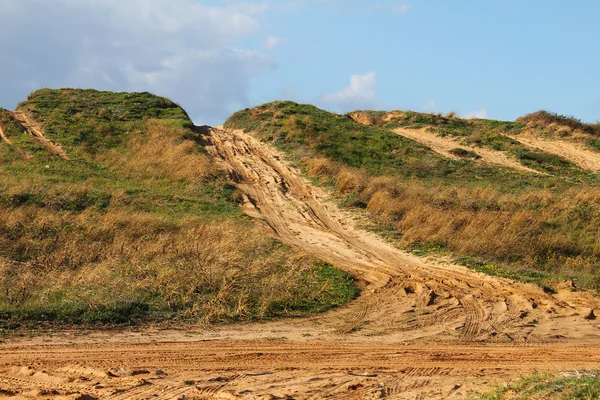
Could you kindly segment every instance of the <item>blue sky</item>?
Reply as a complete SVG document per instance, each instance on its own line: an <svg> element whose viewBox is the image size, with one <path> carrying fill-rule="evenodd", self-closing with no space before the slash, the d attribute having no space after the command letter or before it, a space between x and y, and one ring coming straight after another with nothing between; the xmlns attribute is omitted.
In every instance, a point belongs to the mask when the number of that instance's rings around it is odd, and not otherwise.
<svg viewBox="0 0 600 400"><path fill-rule="evenodd" d="M600 119L600 55L598 51L600 3L590 0L570 1L532 1L354 0L207 1L189 0L5 0L0 5L0 47L7 58L0 66L0 106L11 109L31 91L39 87L91 87L107 90L146 90L170 97L184 106L198 123L218 124L237 109L275 100L287 99L314 104L340 113L358 109L406 109L435 112L457 111L460 115L512 120L531 111L546 109L592 122Z"/></svg>

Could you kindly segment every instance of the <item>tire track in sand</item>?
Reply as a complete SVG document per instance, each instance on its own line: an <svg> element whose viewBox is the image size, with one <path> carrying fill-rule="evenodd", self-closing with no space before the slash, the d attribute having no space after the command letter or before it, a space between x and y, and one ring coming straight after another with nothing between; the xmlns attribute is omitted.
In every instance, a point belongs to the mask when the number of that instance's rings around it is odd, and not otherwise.
<svg viewBox="0 0 600 400"><path fill-rule="evenodd" d="M589 292L572 293L566 290L557 295L546 293L539 287L481 274L456 265L432 262L394 248L374 235L355 228L352 219L326 200L327 194L313 186L283 160L283 155L249 135L236 131L209 129L203 138L208 142L207 149L224 167L248 200L245 206L250 213L262 217L282 242L346 270L361 282L365 289L359 299L345 309L330 313L325 317L314 317L322 325L331 325L332 331L337 333L386 334L403 332L406 339L421 337L447 335L465 340L486 340L502 333L503 340L518 337L572 336L573 328L577 326L578 336L583 332L590 336L598 336L598 331L582 317L600 304ZM502 321L502 332L498 332L494 321ZM400 288L404 289L405 296L399 295ZM498 306L502 305L500 316Z"/></svg>

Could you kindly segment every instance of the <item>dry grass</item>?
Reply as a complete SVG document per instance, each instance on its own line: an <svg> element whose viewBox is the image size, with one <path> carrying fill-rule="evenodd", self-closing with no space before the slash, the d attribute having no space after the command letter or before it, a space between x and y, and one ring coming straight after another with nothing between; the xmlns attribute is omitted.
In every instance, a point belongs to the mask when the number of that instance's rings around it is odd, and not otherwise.
<svg viewBox="0 0 600 400"><path fill-rule="evenodd" d="M29 159L11 156L7 146L0 146L0 188L0 331L43 323L62 324L130 323L178 319L212 322L304 315L324 311L352 300L356 294L353 280L341 271L294 252L273 239L265 224L242 216L236 200L236 190L205 152L195 132L177 107L154 109L154 105L172 106L168 101L141 94L129 96L123 93L122 100L109 98L109 108L96 110L93 101L46 103L36 115L77 156L68 161L54 157L17 129L11 128L16 148L22 148L34 155ZM150 115L164 114L178 118L149 119L139 109L139 100L148 100ZM112 97L105 93L91 92L91 96ZM125 107L123 101L136 103Z"/></svg>
<svg viewBox="0 0 600 400"><path fill-rule="evenodd" d="M600 136L600 123L592 124L584 123L580 120L574 117L557 114L542 110L524 116L517 119L517 122L523 123L529 128L544 129L556 134L561 137L570 136L576 134L585 134L595 136Z"/></svg>
<svg viewBox="0 0 600 400"><path fill-rule="evenodd" d="M192 181L202 179L216 172L215 166L206 154L202 153L201 149L195 141L187 137L190 131L179 127L170 127L158 120L149 120L144 126L143 131L128 141L126 153L120 149L111 151L101 157L116 170L129 171L134 177L147 176L158 178L167 178L173 180L187 180Z"/></svg>
<svg viewBox="0 0 600 400"><path fill-rule="evenodd" d="M173 314L205 321L260 318L281 313L281 304L289 304L293 314L294 304L313 298L327 287L314 274L314 261L274 242L264 227L257 225L244 226L235 221L205 222L190 218L178 224L154 215L119 208L105 214L90 210L78 214L70 213L62 215L32 207L0 211L0 311L46 310L81 305L89 309L108 308L119 303L134 302L147 305L150 312Z"/></svg>
<svg viewBox="0 0 600 400"><path fill-rule="evenodd" d="M327 167L309 168L309 171L338 171L331 177L341 193L352 195L353 204L364 205L369 213L382 225L389 226L400 233L404 244L434 243L443 245L461 254L474 255L505 262L518 262L520 266L544 269L567 275L576 274L589 286L600 287L600 282L595 278L600 272L597 261L600 254L600 240L597 234L600 229L600 188L574 188L558 193L548 190L532 190L519 194L503 193L491 186L466 186L428 185L418 180L403 180L392 177L368 177L360 170L328 164L321 160Z"/></svg>

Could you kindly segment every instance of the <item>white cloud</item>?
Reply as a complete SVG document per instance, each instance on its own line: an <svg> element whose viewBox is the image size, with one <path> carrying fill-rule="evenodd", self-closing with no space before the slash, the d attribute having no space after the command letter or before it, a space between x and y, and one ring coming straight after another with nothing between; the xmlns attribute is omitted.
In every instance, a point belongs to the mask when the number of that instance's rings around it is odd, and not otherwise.
<svg viewBox="0 0 600 400"><path fill-rule="evenodd" d="M268 50L271 50L277 47L282 44L286 43L287 39L276 36L269 36L266 40L263 47Z"/></svg>
<svg viewBox="0 0 600 400"><path fill-rule="evenodd" d="M236 48L236 41L260 32L260 19L268 9L263 3L251 4L238 1L229 1L217 6L209 6L193 0L3 0L0 9L0 46L3 52L3 61L0 65L0 106L12 107L33 89L41 87L92 87L105 90L149 91L169 97L183 105L193 118L203 123L221 122L237 107L248 104L246 93L251 77L273 66L272 60L259 52Z"/></svg>
<svg viewBox="0 0 600 400"><path fill-rule="evenodd" d="M464 114L463 117L467 119L474 118L486 119L488 115L487 114L487 110L483 107L482 107L478 110L472 110Z"/></svg>
<svg viewBox="0 0 600 400"><path fill-rule="evenodd" d="M424 103L423 107L422 108L423 111L428 113L432 113L436 111L436 103L434 99L427 99Z"/></svg>
<svg viewBox="0 0 600 400"><path fill-rule="evenodd" d="M395 5L391 6L391 10L396 13L399 14L404 14L408 12L411 8L412 7L410 4L406 3L401 3L403 4Z"/></svg>
<svg viewBox="0 0 600 400"><path fill-rule="evenodd" d="M376 73L373 71L363 75L352 75L348 86L337 92L323 95L319 99L323 104L339 112L346 112L361 109L377 108L379 103L374 89L376 82Z"/></svg>

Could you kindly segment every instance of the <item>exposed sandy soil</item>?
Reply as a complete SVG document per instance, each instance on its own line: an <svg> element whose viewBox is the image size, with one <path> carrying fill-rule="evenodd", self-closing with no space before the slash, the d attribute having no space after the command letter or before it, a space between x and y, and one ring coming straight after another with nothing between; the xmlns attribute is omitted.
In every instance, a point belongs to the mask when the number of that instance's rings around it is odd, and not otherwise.
<svg viewBox="0 0 600 400"><path fill-rule="evenodd" d="M592 309L600 309L600 301L587 292L573 292L567 287L555 294L545 293L541 288L483 275L452 264L419 258L391 247L376 236L356 228L353 219L329 202L326 193L310 184L273 149L242 133L214 129L205 132L209 151L227 169L245 195L248 214L264 219L282 242L341 267L357 278L363 289L360 297L349 306L310 318L224 326L187 328L181 331L140 330L97 332L82 337L71 331L58 336L7 340L0 348L0 393L51 398L134 398L263 399L463 398L471 391L534 369L574 369L597 368L600 361L600 322L586 318Z"/></svg>
<svg viewBox="0 0 600 400"><path fill-rule="evenodd" d="M510 137L527 146L545 151L559 156L575 164L584 169L595 171L600 171L600 153L586 149L584 144L565 140L551 139L541 137L532 133L524 133Z"/></svg>
<svg viewBox="0 0 600 400"><path fill-rule="evenodd" d="M0 124L0 141L2 141L10 145L12 143L9 139L5 134L3 127Z"/></svg>
<svg viewBox="0 0 600 400"><path fill-rule="evenodd" d="M29 132L32 136L52 153L59 156L67 161L69 158L61 146L54 143L45 137L44 131L42 127L31 118L27 113L19 111L15 111L13 114L15 120L25 131Z"/></svg>
<svg viewBox="0 0 600 400"><path fill-rule="evenodd" d="M474 161L495 164L510 168L533 173L540 174L541 172L527 167L523 165L515 159L510 157L504 152L474 146L470 146L462 144L456 138L450 137L442 137L433 132L429 132L426 128L418 129L397 128L392 130L395 133L425 145L442 156L453 159L460 159L449 151L460 148L474 153L482 157ZM355 122L365 125L374 125L376 122L374 116L363 112L354 112L348 114ZM392 112L385 115L381 121L390 121L398 117L401 112Z"/></svg>
<svg viewBox="0 0 600 400"><path fill-rule="evenodd" d="M509 157L505 152L484 148L472 146L467 146L459 143L457 139L450 137L442 137L433 132L429 132L425 129L414 129L396 128L393 132L423 144L429 147L434 151L448 158L459 159L449 151L456 148L461 148L478 154L481 158L475 161L495 164L519 170L540 174L540 172L522 165L515 159Z"/></svg>

